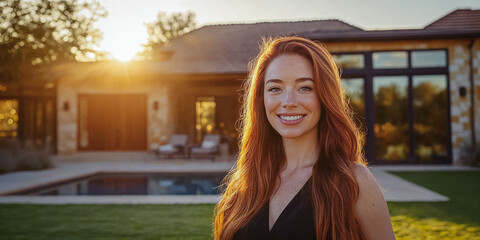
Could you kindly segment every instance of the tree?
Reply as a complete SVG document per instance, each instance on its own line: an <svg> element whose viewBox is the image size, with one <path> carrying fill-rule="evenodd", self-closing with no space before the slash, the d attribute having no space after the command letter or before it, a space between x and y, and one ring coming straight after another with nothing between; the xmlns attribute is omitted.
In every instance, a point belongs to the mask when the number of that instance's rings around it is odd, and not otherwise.
<svg viewBox="0 0 480 240"><path fill-rule="evenodd" d="M195 13L189 11L184 13L180 12L172 13L169 16L167 13L159 11L157 18L154 22L146 24L147 32L149 36L147 44L143 44L144 50L142 53L138 54L147 60L151 60L159 58L158 51L167 43L171 41L171 40L189 32L196 28Z"/></svg>
<svg viewBox="0 0 480 240"><path fill-rule="evenodd" d="M57 0L0 0L0 63L4 68L0 70L3 79L18 79L19 71L25 72L24 68L34 65L40 65L52 63L58 61L77 61L94 60L100 58L103 54L94 49L102 37L101 32L92 25L101 18L108 16L106 11L97 1Z"/></svg>

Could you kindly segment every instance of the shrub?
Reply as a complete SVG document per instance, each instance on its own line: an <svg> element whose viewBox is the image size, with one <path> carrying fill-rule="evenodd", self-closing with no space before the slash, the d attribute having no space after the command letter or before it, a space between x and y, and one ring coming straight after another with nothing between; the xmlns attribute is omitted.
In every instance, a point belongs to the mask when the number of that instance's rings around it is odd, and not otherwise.
<svg viewBox="0 0 480 240"><path fill-rule="evenodd" d="M0 143L0 173L5 173L14 171L27 170L39 170L53 167L53 165L48 148L40 149L36 148L32 143L28 141L22 146L18 141L14 140L8 140Z"/></svg>
<svg viewBox="0 0 480 240"><path fill-rule="evenodd" d="M4 173L8 172L15 171L17 167L17 162L13 155L12 155L11 151L4 149L0 149L0 173Z"/></svg>
<svg viewBox="0 0 480 240"><path fill-rule="evenodd" d="M476 146L475 150L472 146L472 144L464 144L461 148L461 157L460 159L462 164L468 166L480 166L480 145L478 146Z"/></svg>

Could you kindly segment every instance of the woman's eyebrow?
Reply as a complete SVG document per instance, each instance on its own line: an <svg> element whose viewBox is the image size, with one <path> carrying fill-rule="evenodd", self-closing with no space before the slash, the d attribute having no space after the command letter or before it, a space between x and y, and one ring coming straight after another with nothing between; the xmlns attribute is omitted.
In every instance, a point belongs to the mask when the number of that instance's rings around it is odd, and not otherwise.
<svg viewBox="0 0 480 240"><path fill-rule="evenodd" d="M297 82L301 82L310 81L314 82L314 80L312 78L308 77L301 77L303 78L299 78L294 81Z"/></svg>
<svg viewBox="0 0 480 240"><path fill-rule="evenodd" d="M279 79L270 79L266 81L265 84L266 85L269 83L282 83L283 81Z"/></svg>
<svg viewBox="0 0 480 240"><path fill-rule="evenodd" d="M309 77L303 77L296 79L295 82L299 82L312 81L313 83L313 79ZM279 79L270 79L265 82L265 85L269 83L282 83L283 81Z"/></svg>

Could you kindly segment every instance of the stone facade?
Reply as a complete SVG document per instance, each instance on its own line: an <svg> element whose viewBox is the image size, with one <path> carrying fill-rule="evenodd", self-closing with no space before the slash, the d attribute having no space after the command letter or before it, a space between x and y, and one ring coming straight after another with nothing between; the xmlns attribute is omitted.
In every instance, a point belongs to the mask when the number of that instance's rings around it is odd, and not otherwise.
<svg viewBox="0 0 480 240"><path fill-rule="evenodd" d="M447 49L448 53L450 96L451 144L452 142L452 161L453 165L462 165L462 157L465 157L465 147L472 144L472 120L475 120L475 133L478 145L480 134L480 39L475 39L473 43L473 69L475 106L474 111L475 116L471 117L471 99L470 62L470 52L469 45L472 43L470 39L460 39L456 40L426 40L422 41L416 40L394 41L346 43L327 43L326 45L330 52L351 52L395 50L410 50L433 49ZM466 95L462 97L459 90L463 86L466 90Z"/></svg>
<svg viewBox="0 0 480 240"><path fill-rule="evenodd" d="M57 133L58 140L57 146L58 154L72 154L77 152L78 126L78 96L81 94L142 94L146 95L147 103L147 146L150 150L153 146L167 142L170 135L174 130L170 127L173 123L169 122L169 115L171 106L169 103L169 94L168 87L160 81L147 83L144 79L127 78L123 75L117 76L111 76L105 73L102 78L80 77L72 75L59 79L57 87L57 124L58 128ZM153 108L156 101L158 104L157 111ZM69 109L64 109L67 103Z"/></svg>
<svg viewBox="0 0 480 240"><path fill-rule="evenodd" d="M79 96L86 94L141 94L146 96L147 112L146 124L147 128L147 147L149 151L155 149L160 145L166 144L173 133L180 133L189 134L189 143L198 143L198 137L195 130L195 121L196 117L195 102L197 97L210 96L224 100L235 99L238 104L228 109L223 115L233 116L235 120L227 119L230 123L225 124L233 131L235 123L239 116L238 111L240 107L238 100L240 95L241 83L246 74L219 75L177 76L170 75L166 76L153 73L154 69L143 70L126 73L121 65L103 64L95 67L89 66L81 66L79 70L70 66L57 71L63 71L68 72L58 79L57 86L57 146L58 154L75 154L78 150ZM65 104L68 104L68 109L64 109ZM232 149L236 149L232 142ZM76 74L80 71L84 74Z"/></svg>
<svg viewBox="0 0 480 240"><path fill-rule="evenodd" d="M480 41L476 40L473 46L473 68L474 90L474 105L475 123L476 145L477 151L480 151Z"/></svg>

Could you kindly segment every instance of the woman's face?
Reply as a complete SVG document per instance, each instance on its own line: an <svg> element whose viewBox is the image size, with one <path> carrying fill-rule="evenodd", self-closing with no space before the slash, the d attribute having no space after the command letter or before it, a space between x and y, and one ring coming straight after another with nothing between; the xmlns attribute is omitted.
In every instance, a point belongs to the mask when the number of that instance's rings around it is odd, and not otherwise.
<svg viewBox="0 0 480 240"><path fill-rule="evenodd" d="M313 74L313 69L308 59L299 55L280 55L273 59L266 69L264 84L264 101L266 113L268 120L274 129L284 138L298 138L310 135L313 137L317 137L318 124L321 112L319 99L316 93Z"/></svg>

